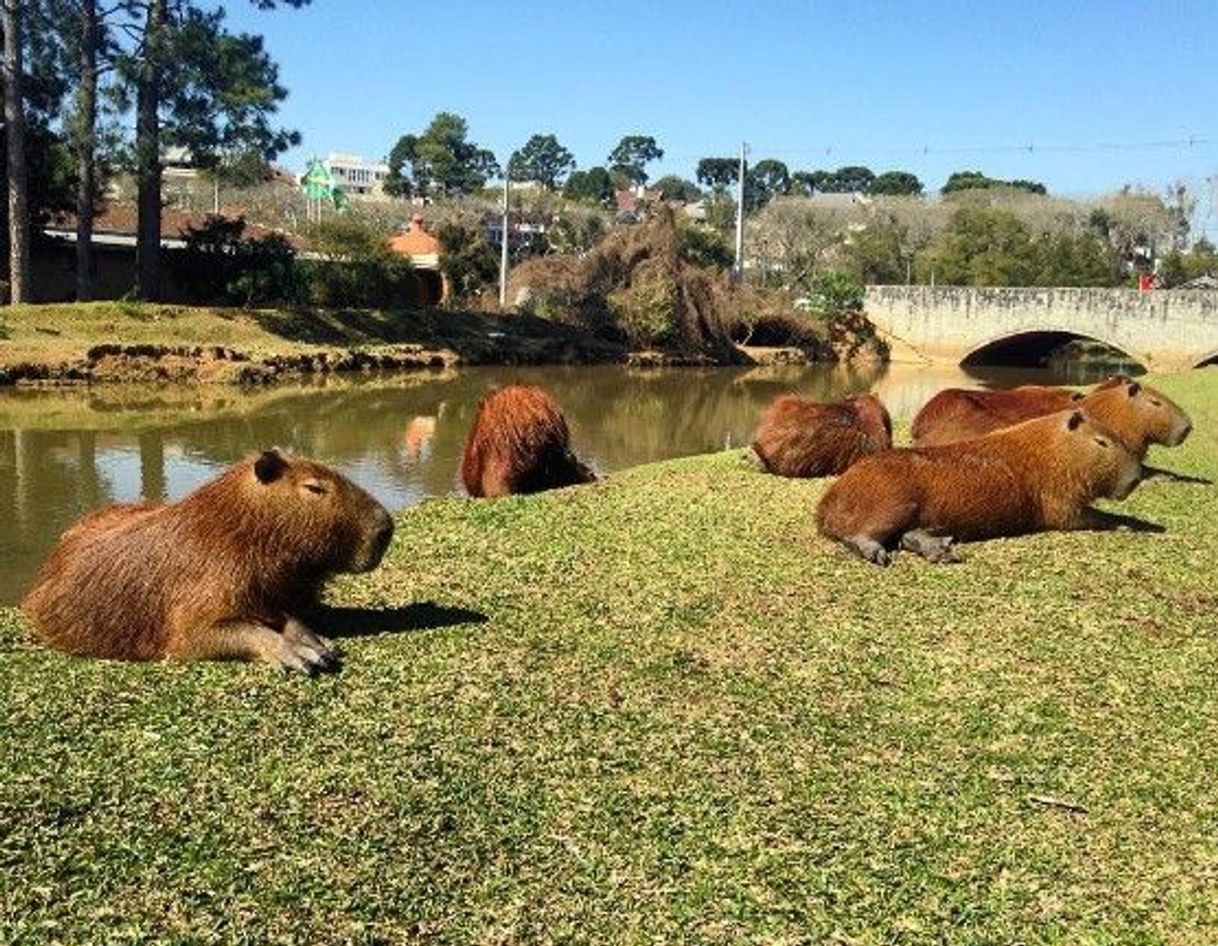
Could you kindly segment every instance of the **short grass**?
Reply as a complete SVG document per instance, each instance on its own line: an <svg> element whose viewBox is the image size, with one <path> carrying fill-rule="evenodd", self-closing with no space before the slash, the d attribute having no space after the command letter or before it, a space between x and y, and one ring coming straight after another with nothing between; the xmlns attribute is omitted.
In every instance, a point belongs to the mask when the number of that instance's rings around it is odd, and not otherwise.
<svg viewBox="0 0 1218 946"><path fill-rule="evenodd" d="M390 310L246 309L116 302L16 305L5 310L0 331L0 369L24 363L59 365L81 360L92 346L104 344L175 346L225 346L253 359L355 348L374 349L379 346L410 344L448 353L460 360L471 362L517 360L610 360L620 353L615 348L544 320L521 316L505 319L489 313L433 309Z"/></svg>
<svg viewBox="0 0 1218 946"><path fill-rule="evenodd" d="M854 560L814 535L812 511L824 484L769 478L724 454L635 468L594 487L499 501L436 500L403 515L387 565L372 575L335 583L333 601L345 607L344 671L321 679L286 678L249 665L129 665L68 659L34 645L16 613L0 616L0 924L9 943L445 943L1212 943L1218 940L1218 584L1218 486L1153 480L1123 506L1167 532L1045 535L964 546L965 563L938 568L906 556L885 571ZM1152 456L1160 467L1218 480L1218 371L1162 379L1194 415L1197 431L1184 447Z"/></svg>

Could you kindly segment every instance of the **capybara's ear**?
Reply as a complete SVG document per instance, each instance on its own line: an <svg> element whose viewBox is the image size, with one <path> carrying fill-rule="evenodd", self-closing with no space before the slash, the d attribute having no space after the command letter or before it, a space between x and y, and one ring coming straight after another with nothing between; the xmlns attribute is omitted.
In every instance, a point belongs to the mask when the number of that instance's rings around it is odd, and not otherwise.
<svg viewBox="0 0 1218 946"><path fill-rule="evenodd" d="M1083 392L1076 391L1071 394L1070 400L1076 402L1084 399L1085 395Z"/></svg>
<svg viewBox="0 0 1218 946"><path fill-rule="evenodd" d="M1128 396L1133 397L1140 393L1141 387L1139 383L1135 381L1130 381L1128 385Z"/></svg>
<svg viewBox="0 0 1218 946"><path fill-rule="evenodd" d="M1083 412L1075 410L1068 419L1068 429L1072 431L1078 428L1083 423L1084 417Z"/></svg>
<svg viewBox="0 0 1218 946"><path fill-rule="evenodd" d="M287 461L276 449L272 448L261 453L254 465L254 471L257 478L262 484L268 484L279 478L288 465Z"/></svg>

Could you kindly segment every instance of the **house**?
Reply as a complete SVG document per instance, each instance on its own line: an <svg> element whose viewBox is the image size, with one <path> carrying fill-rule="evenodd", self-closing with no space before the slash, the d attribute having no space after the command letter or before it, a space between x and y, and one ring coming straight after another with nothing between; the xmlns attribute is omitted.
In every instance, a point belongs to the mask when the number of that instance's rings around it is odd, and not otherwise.
<svg viewBox="0 0 1218 946"><path fill-rule="evenodd" d="M441 249L440 240L426 231L422 214L416 212L412 217L410 229L406 232L390 239L389 246L391 251L408 257L424 291L425 298L432 304L444 302L449 296L450 288L440 269L439 258Z"/></svg>
<svg viewBox="0 0 1218 946"><path fill-rule="evenodd" d="M329 173L335 185L350 197L379 198L385 197L383 187L384 181L390 171L386 162L366 162L362 156L348 153L332 152L320 163Z"/></svg>

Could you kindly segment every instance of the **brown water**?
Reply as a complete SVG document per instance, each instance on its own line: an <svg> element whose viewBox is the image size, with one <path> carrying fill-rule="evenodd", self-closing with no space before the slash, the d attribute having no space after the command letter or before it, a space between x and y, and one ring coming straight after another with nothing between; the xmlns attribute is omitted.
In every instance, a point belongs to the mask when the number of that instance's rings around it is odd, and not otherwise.
<svg viewBox="0 0 1218 946"><path fill-rule="evenodd" d="M460 453L477 401L489 388L509 383L544 384L567 414L577 451L602 475L636 464L742 446L749 442L760 411L774 396L791 391L813 399L831 399L871 388L886 402L895 419L907 419L940 388L952 385L1050 383L1066 380L1039 369L991 370L984 378L955 369L799 367L795 368L636 370L610 367L485 368L413 373L360 381L335 379L249 391L219 386L179 387L102 386L78 389L0 391L0 604L14 604L59 534L86 510L107 502L180 497L229 464L252 451L274 444L334 465L395 510L410 506L426 497L461 492L456 476ZM1095 380L1078 374L1071 382Z"/></svg>

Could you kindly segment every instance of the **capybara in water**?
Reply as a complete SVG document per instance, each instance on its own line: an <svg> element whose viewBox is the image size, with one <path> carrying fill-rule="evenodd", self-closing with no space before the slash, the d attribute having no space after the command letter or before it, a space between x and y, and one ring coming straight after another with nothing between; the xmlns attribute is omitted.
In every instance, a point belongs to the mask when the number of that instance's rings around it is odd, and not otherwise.
<svg viewBox="0 0 1218 946"><path fill-rule="evenodd" d="M144 502L106 506L89 514L67 530L40 569L22 605L39 637L51 646L75 654L134 660L162 658L262 660L286 670L310 672L331 666L336 656L329 642L310 631L297 616L315 600L323 582L335 572L367 572L379 563L393 534L393 520L375 499L334 470L313 461L269 450L245 459L175 503Z"/></svg>
<svg viewBox="0 0 1218 946"><path fill-rule="evenodd" d="M892 447L892 425L888 412L880 400L872 394L863 394L841 402L817 403L791 395L776 397L763 414L752 445L766 471L787 477L818 477L841 473L862 457Z"/></svg>
<svg viewBox="0 0 1218 946"><path fill-rule="evenodd" d="M914 551L932 561L957 561L952 545L954 539L972 540L1040 531L1114 527L1120 520L1088 506L1097 497L1124 499L1143 476L1140 461L1108 431L1075 409L1035 419L981 437L940 446L893 449L864 458L844 473L823 496L816 513L821 534L840 541L868 561L887 565L896 546Z"/></svg>
<svg viewBox="0 0 1218 946"><path fill-rule="evenodd" d="M1031 386L1004 391L976 391L949 389L938 394L920 411L911 428L911 434L916 446L927 446L971 438L1026 420L1058 411L1071 406L1080 408L1101 425L1107 428L1139 459L1144 459L1150 443L1176 447L1191 432L1191 420L1183 410L1160 391L1123 376L1113 376L1084 395L1066 389Z"/></svg>
<svg viewBox="0 0 1218 946"><path fill-rule="evenodd" d="M918 446L928 446L976 437L1032 418L1058 412L1075 406L1085 396L1080 392L1062 387L1026 385L1010 389L976 389L950 388L940 391L925 404L914 418L910 430L911 440Z"/></svg>
<svg viewBox="0 0 1218 946"><path fill-rule="evenodd" d="M595 474L575 456L570 447L568 426L561 411L545 391L537 386L512 385L489 393L480 401L465 447L461 470L462 479L469 496L492 497L521 493L530 493L595 481Z"/></svg>

